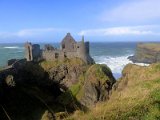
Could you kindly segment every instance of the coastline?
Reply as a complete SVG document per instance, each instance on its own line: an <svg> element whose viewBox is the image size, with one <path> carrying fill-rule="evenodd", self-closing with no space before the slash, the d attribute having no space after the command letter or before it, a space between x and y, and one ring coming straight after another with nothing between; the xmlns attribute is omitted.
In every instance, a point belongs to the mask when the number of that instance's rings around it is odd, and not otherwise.
<svg viewBox="0 0 160 120"><path fill-rule="evenodd" d="M135 50L136 43L125 43L115 42L113 43L91 43L90 46L90 51L91 55L94 59L96 63L101 64L105 64L109 66L112 71L114 75L117 79L121 77L121 71L123 70L124 66L128 64L129 63L133 63L127 59L129 55L130 56L133 55ZM24 49L23 44L0 44L0 55L4 57L1 57L0 60L0 67L5 66L7 62L8 59L11 59L16 57L17 59L21 58L20 59L24 57ZM53 43L54 46L58 47L59 45L59 43ZM40 45L43 46L43 44Z"/></svg>

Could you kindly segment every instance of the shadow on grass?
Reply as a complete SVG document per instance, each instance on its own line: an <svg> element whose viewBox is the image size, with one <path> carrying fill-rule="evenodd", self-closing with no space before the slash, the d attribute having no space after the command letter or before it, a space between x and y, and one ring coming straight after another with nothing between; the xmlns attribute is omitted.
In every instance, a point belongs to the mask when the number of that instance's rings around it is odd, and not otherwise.
<svg viewBox="0 0 160 120"><path fill-rule="evenodd" d="M40 120L44 114L48 111L51 113L50 118L51 120L56 118L55 117L55 113L62 112L66 112L68 115L76 110L82 110L86 112L87 108L79 103L69 90L65 93L65 94L60 91L60 85L51 80L50 81L49 74L45 72L43 68L38 64L30 62L31 63L28 63L22 68L16 70L12 69L11 71L7 71L3 76L0 75L1 80L2 84L0 84L0 119L4 120L8 119L17 120ZM6 76L11 74L14 76L14 80L17 86L13 87L7 85L5 80ZM63 96L62 99L58 99L59 96Z"/></svg>

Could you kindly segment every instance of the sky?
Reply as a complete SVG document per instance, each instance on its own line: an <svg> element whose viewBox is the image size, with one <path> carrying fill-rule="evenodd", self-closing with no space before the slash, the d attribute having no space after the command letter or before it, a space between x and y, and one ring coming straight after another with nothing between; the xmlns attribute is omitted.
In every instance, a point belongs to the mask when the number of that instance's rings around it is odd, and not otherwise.
<svg viewBox="0 0 160 120"><path fill-rule="evenodd" d="M70 32L76 40L81 40L81 36L85 35L84 36L86 41L97 42L109 42L122 41L126 42L133 41L160 41L160 0L0 0L0 43L9 43L30 41L33 42L60 42L66 34L66 33Z"/></svg>

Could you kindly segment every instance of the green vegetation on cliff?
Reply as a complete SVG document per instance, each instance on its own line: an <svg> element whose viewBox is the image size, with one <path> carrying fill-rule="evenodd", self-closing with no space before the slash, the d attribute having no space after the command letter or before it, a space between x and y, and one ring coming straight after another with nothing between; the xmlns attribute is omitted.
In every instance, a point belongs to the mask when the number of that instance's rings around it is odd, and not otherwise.
<svg viewBox="0 0 160 120"><path fill-rule="evenodd" d="M43 61L40 63L40 67L41 65L44 70L48 70L54 67L60 66L61 65L65 65L63 64L70 66L83 66L87 64L82 60L79 58L66 59L68 58L64 59L66 60L61 61L57 60L51 61Z"/></svg>
<svg viewBox="0 0 160 120"><path fill-rule="evenodd" d="M86 74L86 78L91 81L94 82L98 82L97 79L101 81L102 83L102 84L107 81L112 80L110 78L112 75L110 68L109 69L106 65L102 64L95 64L91 66L88 70Z"/></svg>
<svg viewBox="0 0 160 120"><path fill-rule="evenodd" d="M146 44L140 43L142 44L138 44L138 47L152 50L153 51L160 51L160 43L144 43Z"/></svg>
<svg viewBox="0 0 160 120"><path fill-rule="evenodd" d="M1 83L0 94L0 100L1 104L0 113L0 118L5 119L6 117L5 113L3 109L4 108L12 119L22 119L27 113L28 115L25 119L33 119L51 120L55 117L58 119L69 119L76 120L77 118L80 120L122 120L160 120L160 63L153 64L148 67L142 67L137 65L129 64L125 67L122 73L124 75L116 82L110 69L106 65L96 64L91 65L87 65L80 59L76 58L71 60L67 59L64 61L43 61L37 64L32 62L26 63L23 68L17 69L18 70L11 69L11 71L7 71L6 75L0 76L2 78L4 87ZM15 86L9 86L6 81L6 78L11 79L16 83Z"/></svg>
<svg viewBox="0 0 160 120"><path fill-rule="evenodd" d="M151 63L149 64L153 63L160 62L160 43L139 43L137 46L135 53L135 55L133 56L131 56L128 58L134 62L145 63Z"/></svg>
<svg viewBox="0 0 160 120"><path fill-rule="evenodd" d="M159 64L155 64L148 66L150 67L143 67L131 64L127 65L123 71L123 76L114 86L114 88L110 97L109 101L102 103L97 104L94 108L89 108L92 109L88 112L86 113L80 112L82 111L77 110L73 115L66 119L73 119L79 118L79 120L87 120L91 119L100 120L130 120L159 120L160 118L160 64L158 63Z"/></svg>
<svg viewBox="0 0 160 120"><path fill-rule="evenodd" d="M79 79L77 83L70 86L68 90L58 97L58 101L59 101L65 106L73 102L77 102L81 104L82 106L78 106L83 109L85 108L83 106L87 106L85 107L92 106L96 103L100 101L104 101L108 99L109 94L109 90L110 92L112 86L115 81L115 80L110 70L106 65L94 64L87 69L85 73L80 74ZM75 100L77 101L74 101Z"/></svg>
<svg viewBox="0 0 160 120"><path fill-rule="evenodd" d="M4 68L0 67L0 71L4 70L2 69Z"/></svg>

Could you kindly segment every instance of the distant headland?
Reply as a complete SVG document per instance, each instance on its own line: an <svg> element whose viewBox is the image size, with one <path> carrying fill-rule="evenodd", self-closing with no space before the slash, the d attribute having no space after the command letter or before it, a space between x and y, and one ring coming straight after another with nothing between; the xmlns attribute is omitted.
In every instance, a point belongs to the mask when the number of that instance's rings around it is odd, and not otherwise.
<svg viewBox="0 0 160 120"><path fill-rule="evenodd" d="M138 45L137 43L137 47L135 53L135 55L134 56L130 56L129 59L134 62L141 63L146 63L150 64L153 63L160 62L160 43L139 43Z"/></svg>

